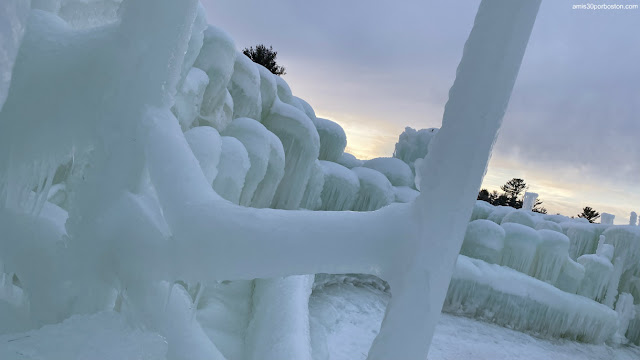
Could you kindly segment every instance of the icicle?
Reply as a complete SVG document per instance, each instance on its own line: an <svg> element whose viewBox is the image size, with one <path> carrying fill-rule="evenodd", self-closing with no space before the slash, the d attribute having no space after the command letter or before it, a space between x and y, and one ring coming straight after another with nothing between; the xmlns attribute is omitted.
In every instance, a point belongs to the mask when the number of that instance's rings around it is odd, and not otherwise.
<svg viewBox="0 0 640 360"><path fill-rule="evenodd" d="M194 321L196 317L198 305L203 292L205 287L203 283L199 282L198 283L198 287L195 298L193 303L191 317L191 321Z"/></svg>

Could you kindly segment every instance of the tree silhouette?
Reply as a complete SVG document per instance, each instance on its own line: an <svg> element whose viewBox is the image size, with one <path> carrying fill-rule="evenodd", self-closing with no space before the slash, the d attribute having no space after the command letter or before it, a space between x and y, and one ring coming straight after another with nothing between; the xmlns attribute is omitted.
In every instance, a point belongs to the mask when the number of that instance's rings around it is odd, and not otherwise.
<svg viewBox="0 0 640 360"><path fill-rule="evenodd" d="M594 223L600 216L600 213L588 206L586 206L585 208L584 206L582 213L581 213L577 215L578 217L587 219L590 223Z"/></svg>
<svg viewBox="0 0 640 360"><path fill-rule="evenodd" d="M279 76L286 74L285 67L277 65L276 60L277 55L277 51L273 50L272 45L267 48L264 44L260 44L255 47L251 47L243 49L243 53L248 57L254 62L262 65L274 74Z"/></svg>
<svg viewBox="0 0 640 360"><path fill-rule="evenodd" d="M522 208L522 202L518 200L518 196L526 190L527 186L526 182L522 179L518 178L513 178L503 185L501 188L505 193L507 197L507 205L516 208Z"/></svg>

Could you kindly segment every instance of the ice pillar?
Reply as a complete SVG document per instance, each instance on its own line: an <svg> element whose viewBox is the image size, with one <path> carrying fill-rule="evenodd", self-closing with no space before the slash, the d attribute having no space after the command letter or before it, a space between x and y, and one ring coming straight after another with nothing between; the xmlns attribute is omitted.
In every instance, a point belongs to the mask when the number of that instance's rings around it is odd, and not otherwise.
<svg viewBox="0 0 640 360"><path fill-rule="evenodd" d="M615 217L615 215L607 213L602 213L601 216L601 224L609 225L613 225Z"/></svg>
<svg viewBox="0 0 640 360"><path fill-rule="evenodd" d="M529 211L532 211L535 205L535 203L538 197L538 193L529 192L525 192L524 197L522 209Z"/></svg>
<svg viewBox="0 0 640 360"><path fill-rule="evenodd" d="M629 224L632 226L636 226L637 224L637 213L632 211L630 214L630 220Z"/></svg>
<svg viewBox="0 0 640 360"><path fill-rule="evenodd" d="M370 350L368 360L395 359L400 353L404 359L425 359L450 281L453 269L487 164L511 94L540 5L541 0L482 0L471 33L466 43L455 81L449 93L441 128L433 140L421 171L421 193L413 204L418 221L414 243L408 243L402 266L391 272L388 278L393 296L386 313L381 330Z"/></svg>

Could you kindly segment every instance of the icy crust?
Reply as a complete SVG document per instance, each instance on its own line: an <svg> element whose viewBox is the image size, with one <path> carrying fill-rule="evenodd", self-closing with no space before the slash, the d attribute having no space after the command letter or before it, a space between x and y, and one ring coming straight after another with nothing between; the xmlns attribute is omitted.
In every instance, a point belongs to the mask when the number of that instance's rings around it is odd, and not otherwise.
<svg viewBox="0 0 640 360"><path fill-rule="evenodd" d="M321 194L321 203L320 210L342 211L347 210L352 210L360 189L360 181L358 177L354 172L339 164L327 161L319 160L324 176L324 185Z"/></svg>
<svg viewBox="0 0 640 360"><path fill-rule="evenodd" d="M584 297L562 291L549 284L508 268L459 255L444 305L443 311L460 314L486 320L513 329L533 333L539 336L551 338L561 337L591 343L602 343L616 333L618 316L616 312L605 306Z"/></svg>
<svg viewBox="0 0 640 360"><path fill-rule="evenodd" d="M358 159L353 155L349 153L343 153L338 159L336 162L350 169L357 167L362 167L364 163L364 161Z"/></svg>
<svg viewBox="0 0 640 360"><path fill-rule="evenodd" d="M403 133L399 137L399 139L395 146L393 157L401 160L407 164L414 170L414 162L420 158L424 158L427 154L430 141L437 133L438 129L435 128L423 129L417 131L410 127L406 127Z"/></svg>
<svg viewBox="0 0 640 360"><path fill-rule="evenodd" d="M352 169L351 169L358 177L360 184L360 189L353 207L353 211L371 211L379 209L393 202L395 198L395 193L393 187L387 178L379 172L372 169L361 167L357 167Z"/></svg>
<svg viewBox="0 0 640 360"><path fill-rule="evenodd" d="M414 176L408 165L400 160L392 157L386 158L381 157L365 161L362 167L373 169L385 175L393 186L404 186L415 187L414 180Z"/></svg>
<svg viewBox="0 0 640 360"><path fill-rule="evenodd" d="M318 132L320 139L320 146L319 159L333 162L337 162L341 155L342 155L347 144L346 134L340 125L328 119L319 118L315 117L310 117L312 120ZM308 117L310 115L305 111Z"/></svg>
<svg viewBox="0 0 640 360"><path fill-rule="evenodd" d="M76 315L58 324L45 326L37 330L21 333L0 336L0 359L37 359L58 360L81 359L126 360L161 360L166 359L167 347L166 339L156 333L131 326L122 314L111 311L107 311L89 315Z"/></svg>

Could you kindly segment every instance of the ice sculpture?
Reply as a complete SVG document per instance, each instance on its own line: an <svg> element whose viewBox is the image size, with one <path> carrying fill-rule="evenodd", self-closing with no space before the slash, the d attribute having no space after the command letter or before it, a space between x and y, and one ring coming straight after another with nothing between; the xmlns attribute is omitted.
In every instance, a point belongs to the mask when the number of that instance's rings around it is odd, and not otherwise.
<svg viewBox="0 0 640 360"><path fill-rule="evenodd" d="M529 192L525 192L524 196L523 201L522 209L529 211L532 211L535 205L535 203L538 197L538 193Z"/></svg>
<svg viewBox="0 0 640 360"><path fill-rule="evenodd" d="M38 223L37 211L44 207L55 169L73 157L78 163L68 184L70 193L67 234L56 233L58 226L44 225L43 233L65 235L66 244L36 266L15 268L27 292L42 291L41 322L57 321L74 313L94 312L112 306L125 309L131 318L166 338L168 359L224 359L223 355L198 322L191 320L204 290L200 284L195 298L176 282L203 284L216 281L288 276L293 292L276 292L267 283L256 297L256 308L279 299L292 301L271 313L258 311L252 328L257 329L246 352L262 359L309 358L309 345L304 333L308 277L291 275L352 272L379 275L390 283L393 296L379 333L369 353L369 359L390 359L401 353L407 358L425 358L482 176L515 81L540 1L482 0L445 109L442 127L432 142L421 173L421 193L413 203L390 206L375 212L317 212L246 208L222 199L222 195L239 202L240 175L221 185L232 157L224 149L245 148L236 138L222 137L220 162L213 189L171 110L198 9L196 0L126 0L120 8L120 20L99 28L77 31L51 15L33 10L12 73L11 86L0 115L0 201L4 211L20 213L29 224ZM276 208L297 209L319 152L319 138L302 104L293 97L282 79L277 77L278 95L262 123L280 139L285 153L285 174L272 203ZM194 65L209 76L197 122L224 131L236 108L228 88L236 58L235 48L226 35L210 27L204 33L203 46ZM2 246L20 246L25 254L38 253L40 244L3 240ZM295 319L270 334L262 326L271 323L268 317ZM250 164L246 149L243 155L234 166L248 172ZM24 222L13 222L8 229L28 229ZM25 101L56 106L25 106ZM63 45L65 51L49 51ZM59 299L57 293L74 299Z"/></svg>
<svg viewBox="0 0 640 360"><path fill-rule="evenodd" d="M603 212L601 215L601 224L606 225L613 225L615 217L615 215Z"/></svg>

